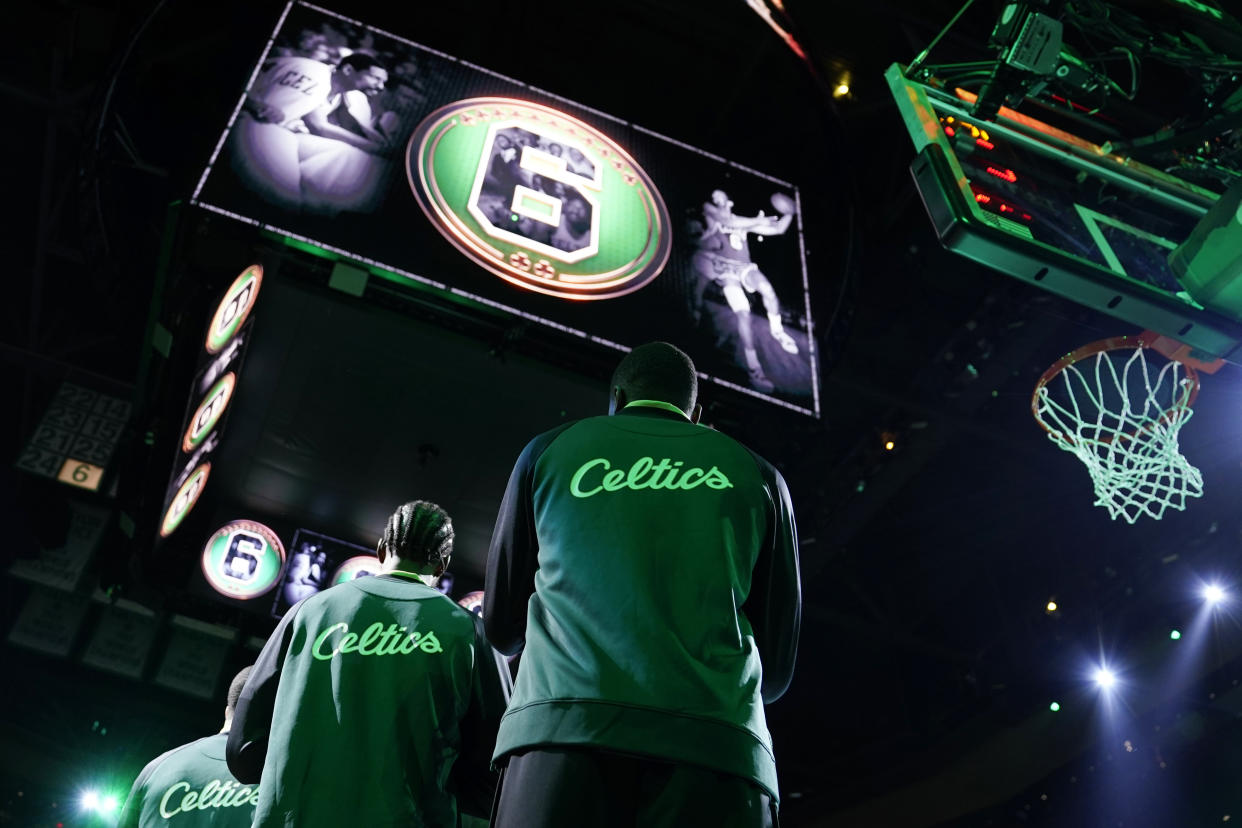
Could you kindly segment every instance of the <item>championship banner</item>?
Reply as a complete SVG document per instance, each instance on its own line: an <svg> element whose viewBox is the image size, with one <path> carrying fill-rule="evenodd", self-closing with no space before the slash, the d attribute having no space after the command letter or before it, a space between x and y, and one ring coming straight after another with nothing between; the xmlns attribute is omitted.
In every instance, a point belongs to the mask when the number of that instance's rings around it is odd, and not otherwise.
<svg viewBox="0 0 1242 828"><path fill-rule="evenodd" d="M169 640L154 678L156 684L202 699L214 699L222 668L237 635L234 629L204 622L174 614L171 620Z"/></svg>
<svg viewBox="0 0 1242 828"><path fill-rule="evenodd" d="M132 602L122 600L113 605L104 607L81 659L84 664L127 677L137 679L141 677L159 625L158 620L153 612Z"/></svg>
<svg viewBox="0 0 1242 828"><path fill-rule="evenodd" d="M8 641L12 644L51 655L65 657L69 654L89 605L89 600L80 595L36 587L31 591L8 636Z"/></svg>
<svg viewBox="0 0 1242 828"><path fill-rule="evenodd" d="M83 573L93 557L104 534L110 515L109 510L96 506L70 501L69 506L70 517L65 543L58 547L41 549L35 558L19 558L12 563L9 569L10 574L28 581L35 582L66 591L74 591L81 581Z"/></svg>
<svg viewBox="0 0 1242 828"><path fill-rule="evenodd" d="M504 311L620 352L656 339L673 342L689 352L706 379L807 415L819 415L818 374L797 186L350 19L301 2L288 6L192 197L196 205L255 225L368 267L371 272Z"/></svg>

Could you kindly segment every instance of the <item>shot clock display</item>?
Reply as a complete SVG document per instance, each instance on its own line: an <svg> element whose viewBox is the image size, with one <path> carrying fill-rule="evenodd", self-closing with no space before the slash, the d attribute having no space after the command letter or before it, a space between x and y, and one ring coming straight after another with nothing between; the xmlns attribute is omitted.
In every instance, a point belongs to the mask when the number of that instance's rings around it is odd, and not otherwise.
<svg viewBox="0 0 1242 828"><path fill-rule="evenodd" d="M1218 194L1142 164L1021 113L1002 108L994 121L978 120L969 114L974 94L908 79L896 64L887 71L888 83L918 154L910 169L940 239L949 249L992 268L1129 323L1182 341L1204 357L1236 358L1242 341L1242 313L1205 308L1178 279L1169 259L1218 200Z"/></svg>
<svg viewBox="0 0 1242 828"><path fill-rule="evenodd" d="M706 379L798 412L818 415L818 361L810 308L799 191L793 184L309 4L294 2L287 8L192 199L197 206L282 234L293 244L352 262L409 288L444 293L490 314L499 310L618 352L651 340L669 340L690 352ZM327 118L336 131L319 131L311 112Z"/></svg>

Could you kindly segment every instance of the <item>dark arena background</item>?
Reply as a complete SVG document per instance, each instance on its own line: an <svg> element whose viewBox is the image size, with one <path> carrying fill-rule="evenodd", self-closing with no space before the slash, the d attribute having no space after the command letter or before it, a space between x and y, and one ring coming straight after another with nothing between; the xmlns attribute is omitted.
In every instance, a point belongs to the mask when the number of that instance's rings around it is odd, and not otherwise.
<svg viewBox="0 0 1242 828"><path fill-rule="evenodd" d="M1242 819L1242 142L1242 9L1227 0L875 0L861 4L799 0L350 2L64 2L7 8L9 43L0 89L6 112L8 290L3 306L3 713L0 717L0 826L111 826L135 776L153 756L219 729L224 690L294 601L373 569L375 542L395 504L422 497L442 504L457 528L447 593L456 600L481 589L488 544L509 471L527 439L566 420L605 413L610 372L630 347L661 339L687 350L699 367L703 423L742 440L782 470L797 510L804 608L793 686L767 710L781 782L781 825L886 828L1017 826L1191 828ZM384 89L345 91L326 137L305 125L334 66L361 52L387 66ZM1046 426L1057 403L1084 430L1049 435L1032 416L1032 395L1043 376L1048 391L1034 401ZM1074 349L1113 336L1119 349L1044 373Z"/></svg>

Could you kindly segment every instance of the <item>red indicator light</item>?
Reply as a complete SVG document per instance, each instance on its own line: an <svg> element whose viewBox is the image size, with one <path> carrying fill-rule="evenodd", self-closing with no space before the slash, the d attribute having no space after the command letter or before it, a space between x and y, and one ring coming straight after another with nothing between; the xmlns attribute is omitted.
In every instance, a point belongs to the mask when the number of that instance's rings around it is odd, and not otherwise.
<svg viewBox="0 0 1242 828"><path fill-rule="evenodd" d="M1014 208L1007 204L1001 203L999 206L999 210L1002 212L1014 212Z"/></svg>
<svg viewBox="0 0 1242 828"><path fill-rule="evenodd" d="M1027 221L1031 221L1032 220L1032 216L1030 214L1026 213L1022 213L1022 218Z"/></svg>
<svg viewBox="0 0 1242 828"><path fill-rule="evenodd" d="M977 138L975 142L977 145L988 150L994 150L994 144L989 141L982 138Z"/></svg>
<svg viewBox="0 0 1242 828"><path fill-rule="evenodd" d="M952 137L955 135L955 131L953 127L947 126L945 128L945 134L950 137Z"/></svg>
<svg viewBox="0 0 1242 828"><path fill-rule="evenodd" d="M984 203L985 204L991 202L991 197L984 193L975 193L975 200L980 203Z"/></svg>
<svg viewBox="0 0 1242 828"><path fill-rule="evenodd" d="M1010 182L1016 182L1017 178L1016 174L1012 170L1005 168L999 168L988 166L986 169L987 173Z"/></svg>

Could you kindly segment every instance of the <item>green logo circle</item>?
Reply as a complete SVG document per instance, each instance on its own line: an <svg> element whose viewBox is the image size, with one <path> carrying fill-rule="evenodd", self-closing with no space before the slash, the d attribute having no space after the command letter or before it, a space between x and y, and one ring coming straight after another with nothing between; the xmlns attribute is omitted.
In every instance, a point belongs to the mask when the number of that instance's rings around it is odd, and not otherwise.
<svg viewBox="0 0 1242 828"><path fill-rule="evenodd" d="M285 558L285 548L274 531L264 525L251 521L239 520L230 522L216 531L208 540L203 550L202 565L204 576L213 589L225 596L243 600L255 598L272 589L277 583Z"/></svg>
<svg viewBox="0 0 1242 828"><path fill-rule="evenodd" d="M245 269L234 281L220 302L210 322L205 347L209 354L215 354L221 351L245 321L256 301L263 275L262 265L254 264Z"/></svg>
<svg viewBox="0 0 1242 828"><path fill-rule="evenodd" d="M160 532L161 537L168 537L176 530L195 505L205 487L211 468L211 463L205 462L196 467L178 490L172 499L162 522Z"/></svg>
<svg viewBox="0 0 1242 828"><path fill-rule="evenodd" d="M373 555L360 555L349 558L338 567L331 578L330 585L336 585L362 577L380 574L381 566L377 557Z"/></svg>
<svg viewBox="0 0 1242 828"><path fill-rule="evenodd" d="M236 384L236 374L230 371L220 378L207 393L193 414L183 439L182 450L188 453L193 451L202 444L223 415L227 407Z"/></svg>
<svg viewBox="0 0 1242 828"><path fill-rule="evenodd" d="M522 289L573 300L611 299L638 290L657 276L667 262L672 242L668 209L649 176L621 147L599 130L552 108L516 99L486 97L461 100L432 112L414 131L407 149L407 170L413 194L434 226L470 260Z"/></svg>

